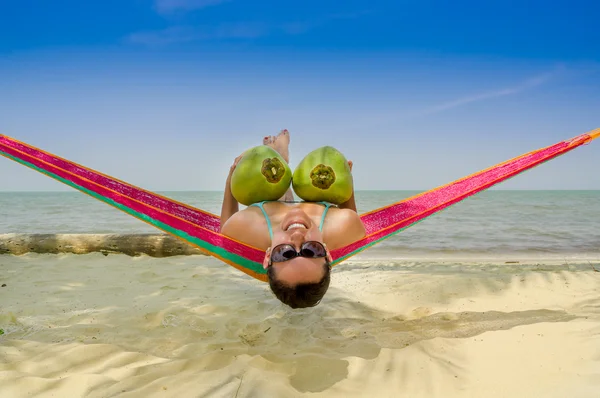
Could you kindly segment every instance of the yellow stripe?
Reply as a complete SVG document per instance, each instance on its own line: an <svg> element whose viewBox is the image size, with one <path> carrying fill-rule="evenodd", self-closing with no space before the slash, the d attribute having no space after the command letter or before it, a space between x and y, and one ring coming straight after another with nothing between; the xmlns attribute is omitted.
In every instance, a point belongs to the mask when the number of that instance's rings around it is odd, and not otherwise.
<svg viewBox="0 0 600 398"><path fill-rule="evenodd" d="M406 199L360 215L363 216L381 211L386 208L405 202L409 201L426 194L454 184L481 174L485 172L503 165L517 160L532 154L546 149L551 146L547 146L521 155L479 171L472 174L449 183ZM590 141L599 137L600 137L600 128L598 128L569 140L562 142L567 142L571 146L581 144L580 140L586 138ZM245 273L257 279L266 281L266 275L257 275L253 272L244 268L244 270L236 264L215 254L211 253L214 256ZM105 176L137 189L140 189L127 183L77 164L38 149L39 151L73 164L85 169ZM185 207L212 215L211 213L190 206L182 203L175 202ZM227 238L240 244L260 251L261 250L230 238ZM382 229L385 230L392 228L399 223L407 221L406 219ZM81 176L76 176L96 185L100 185ZM164 214L164 212L145 203L142 204L150 207ZM29 145L13 139L9 137L3 136L20 143L25 146L30 147ZM141 202L122 194L115 192L122 196L127 197L131 200L141 203ZM185 222L192 224L188 221L173 215L170 215ZM371 234L364 238L367 238L377 233L379 233L383 230L379 230ZM68 171L56 166L54 166L69 174L73 174ZM422 213L408 218L411 219L417 217ZM144 191L154 195L161 196L148 191ZM22 153L22 152L12 147L12 149ZM111 191L113 191L110 188L102 187ZM38 159L36 160L46 163L42 160ZM494 182L495 182L502 179L495 179ZM164 197L164 199L171 200L171 199ZM201 229L207 229L200 226ZM351 253L349 257L354 256ZM468 194L472 192L469 190ZM443 206L446 202L440 206ZM218 235L222 234L216 233Z"/></svg>
<svg viewBox="0 0 600 398"><path fill-rule="evenodd" d="M170 216L192 226L199 228L210 234L213 234L224 238L247 248L261 252L265 252L264 250L251 246L243 242L236 240L195 223L143 202L93 181L64 169L56 165L47 162L32 155L27 154L20 150L15 148L9 147L9 148L27 158L32 158L46 165L57 168L65 173L83 180L93 185L100 187L132 201L152 209L160 213ZM73 163L66 160L67 163ZM22 145L28 146L26 143ZM53 156L51 153L47 155Z"/></svg>
<svg viewBox="0 0 600 398"><path fill-rule="evenodd" d="M390 207L398 205L402 203L408 202L435 191L437 191L460 182L482 174L488 171L504 165L518 160L522 158L547 149L557 144L557 143L551 145L528 152L505 161L476 172L451 182L402 200L374 210L361 214L361 218L367 215L373 214ZM577 142L582 138L586 136L590 136L592 140L600 135L600 129L596 129L588 133L580 135L569 140L563 141L564 142L568 142L570 146Z"/></svg>
<svg viewBox="0 0 600 398"><path fill-rule="evenodd" d="M33 149L50 156L81 168L85 170L89 171L113 180L127 186L149 194L171 202L194 211L200 212L212 217L219 218L218 216L212 213L189 205L172 199L150 191L141 188L98 171L87 167L77 163L58 156L13 138L5 135L0 134L0 137L4 137L15 142L20 144L26 147ZM18 149L10 147L16 151Z"/></svg>
<svg viewBox="0 0 600 398"><path fill-rule="evenodd" d="M522 155L471 175L434 189L393 204L372 211L364 214L376 213L384 209L413 199L459 182L466 179L476 176L487 171L517 160L523 157L545 150L552 146L548 146ZM417 218L423 214L430 211L432 209L426 209L419 213L407 218L401 220L395 223L379 229L361 239L362 240L370 238L372 236L393 228L399 224ZM558 154L555 154L547 160L552 159L565 153L571 150L573 145L581 145L583 140L591 136L587 133L576 137L570 140L568 147ZM500 177L489 182L493 185L503 181L507 177ZM473 192L478 190L480 188L478 187L463 193L463 195L470 196ZM456 198L446 201L436 207L440 207L455 199ZM515 176L523 172L522 168ZM350 254L347 258L348 258L355 254ZM432 215L436 213L437 209Z"/></svg>
<svg viewBox="0 0 600 398"><path fill-rule="evenodd" d="M177 235L175 235L157 225L153 224L148 221L130 213L125 213L145 223L166 233L187 244L195 247L205 254L205 255L214 257L252 277L263 282L268 282L268 276L263 274L259 274L217 254L213 253L206 249ZM94 199L99 200L87 192L80 190L78 191ZM124 211L118 207L108 202L102 202L121 211ZM63 183L61 181L51 175L43 174L57 181ZM8 159L11 159L2 153L0 154ZM56 167L59 169L66 172L66 171L59 167ZM18 151L12 147L11 149Z"/></svg>

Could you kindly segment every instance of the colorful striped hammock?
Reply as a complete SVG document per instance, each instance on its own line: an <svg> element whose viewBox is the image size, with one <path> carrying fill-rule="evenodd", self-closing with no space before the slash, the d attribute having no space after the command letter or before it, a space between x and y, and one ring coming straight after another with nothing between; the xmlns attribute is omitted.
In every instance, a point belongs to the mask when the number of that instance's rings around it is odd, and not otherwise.
<svg viewBox="0 0 600 398"><path fill-rule="evenodd" d="M220 221L218 216L131 185L6 136L0 134L0 154L6 157L55 179L148 223L190 244L261 281L267 281L266 272L261 265L266 251L232 239L219 233ZM365 237L347 246L332 251L333 266L434 214L492 186L587 143L600 136L600 128L567 140L517 157L448 184L361 215L367 233Z"/></svg>

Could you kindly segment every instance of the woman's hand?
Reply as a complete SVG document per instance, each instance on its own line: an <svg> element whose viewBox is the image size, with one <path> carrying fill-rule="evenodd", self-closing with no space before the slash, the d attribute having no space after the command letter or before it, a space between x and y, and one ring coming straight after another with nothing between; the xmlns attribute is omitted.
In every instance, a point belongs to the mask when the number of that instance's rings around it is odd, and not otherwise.
<svg viewBox="0 0 600 398"><path fill-rule="evenodd" d="M352 194L348 201L345 202L337 206L341 209L350 209L354 211L355 213L357 210L355 200L354 188L353 186ZM352 172L353 164L353 162L349 160L348 163L350 170L350 172Z"/></svg>
<svg viewBox="0 0 600 398"><path fill-rule="evenodd" d="M230 169L225 185L224 196L221 210L220 223L220 228L222 229L225 223L231 216L239 211L239 204L233 195L231 191L231 181L232 175L236 167L243 155L243 154L237 157L236 157Z"/></svg>
<svg viewBox="0 0 600 398"><path fill-rule="evenodd" d="M233 163L231 167L230 166L229 176L227 177L231 177L237 165L243 156L243 154L235 158Z"/></svg>

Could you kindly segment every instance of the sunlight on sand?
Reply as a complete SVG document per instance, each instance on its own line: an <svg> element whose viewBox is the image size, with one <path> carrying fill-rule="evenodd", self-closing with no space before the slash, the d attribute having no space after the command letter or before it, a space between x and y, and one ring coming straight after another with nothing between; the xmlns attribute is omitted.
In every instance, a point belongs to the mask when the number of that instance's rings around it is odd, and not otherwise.
<svg viewBox="0 0 600 398"><path fill-rule="evenodd" d="M0 397L52 396L77 397L189 397L193 396L238 397L350 396L529 397L593 397L600 389L600 274L587 265L535 264L454 264L389 261L349 262L334 269L330 291L318 308L291 311L275 299L266 286L213 259L201 256L159 258L88 254L0 256L0 312Z"/></svg>

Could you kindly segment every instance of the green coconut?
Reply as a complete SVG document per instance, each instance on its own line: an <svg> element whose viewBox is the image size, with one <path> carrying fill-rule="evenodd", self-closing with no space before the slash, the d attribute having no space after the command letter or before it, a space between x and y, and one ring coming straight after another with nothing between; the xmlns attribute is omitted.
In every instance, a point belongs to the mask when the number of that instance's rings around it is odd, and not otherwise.
<svg viewBox="0 0 600 398"><path fill-rule="evenodd" d="M262 145L250 149L245 152L233 171L231 178L231 192L235 199L240 203L247 206L251 204L266 200L277 200L283 196L291 185L292 171L288 164L279 153L269 146Z"/></svg>
<svg viewBox="0 0 600 398"><path fill-rule="evenodd" d="M335 204L340 204L349 200L353 192L353 180L350 168L347 160L341 152L330 146L324 146L313 151L306 155L300 162L294 171L292 179L292 186L295 193L301 198L306 201L314 202L323 201Z"/></svg>

